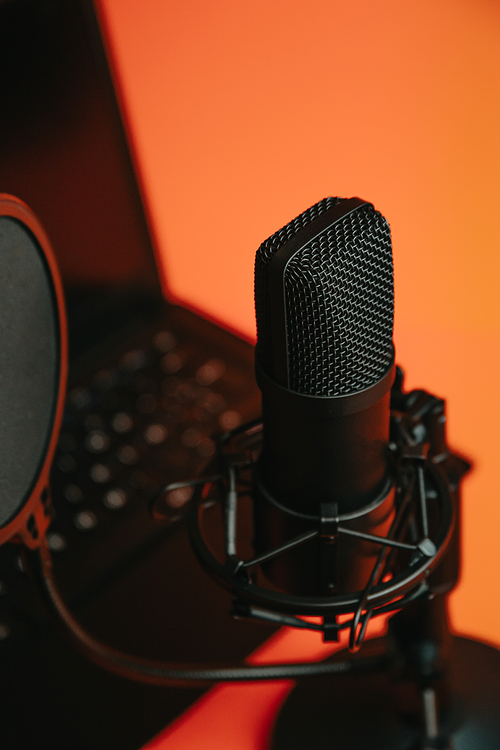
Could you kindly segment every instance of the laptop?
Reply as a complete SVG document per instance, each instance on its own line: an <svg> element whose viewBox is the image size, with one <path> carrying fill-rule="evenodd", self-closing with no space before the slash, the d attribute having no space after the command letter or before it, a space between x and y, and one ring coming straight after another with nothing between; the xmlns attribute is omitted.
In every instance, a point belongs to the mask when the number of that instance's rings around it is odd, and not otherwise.
<svg viewBox="0 0 500 750"><path fill-rule="evenodd" d="M36 213L52 242L63 278L69 325L70 369L66 409L51 480L54 514L48 537L53 553L56 577L72 609L91 632L114 647L142 657L189 662L241 660L274 631L269 626L230 619L231 598L211 581L195 560L187 538L185 516L191 492L183 487L161 494L162 487L201 473L214 454L214 437L258 415L261 397L253 378L253 350L248 343L164 298L146 213L122 121L93 4L84 0L11 0L0 5L0 191L20 198ZM34 746L78 750L137 750L204 693L199 687L177 689L138 684L108 673L89 663L66 642L47 618L26 575L16 544L0 547L0 670L4 693L0 711L0 747L18 750Z"/></svg>

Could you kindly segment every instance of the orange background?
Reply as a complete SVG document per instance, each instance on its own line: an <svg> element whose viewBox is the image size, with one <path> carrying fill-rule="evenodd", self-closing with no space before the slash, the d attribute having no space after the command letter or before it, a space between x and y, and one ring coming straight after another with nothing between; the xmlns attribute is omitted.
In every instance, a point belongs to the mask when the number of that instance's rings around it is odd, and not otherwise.
<svg viewBox="0 0 500 750"><path fill-rule="evenodd" d="M452 625L458 631L500 644L500 605L498 598L500 506L498 468L500 303L499 216L500 196L500 6L493 0L422 0L416 4L391 0L359 0L355 4L330 0L182 0L99 0L155 236L168 279L168 295L254 338L253 259L257 245L289 220L326 195L359 196L373 202L389 220L393 233L396 285L396 349L410 387L422 387L447 398L450 442L475 461L475 471L465 482L463 514L463 576L451 599ZM180 724L161 741L161 747L190 747ZM261 741L246 728L228 747L261 748ZM205 725L204 748L222 744ZM242 696L250 687L216 689Z"/></svg>

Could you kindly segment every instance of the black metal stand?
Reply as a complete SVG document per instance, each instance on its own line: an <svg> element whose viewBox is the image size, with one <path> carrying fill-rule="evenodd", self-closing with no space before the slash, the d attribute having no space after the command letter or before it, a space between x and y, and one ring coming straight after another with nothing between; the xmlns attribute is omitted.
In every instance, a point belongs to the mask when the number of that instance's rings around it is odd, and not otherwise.
<svg viewBox="0 0 500 750"><path fill-rule="evenodd" d="M349 630L349 652L357 654L372 616L391 613L388 637L367 643L361 656L338 656L326 662L260 665L174 664L136 658L112 648L90 635L73 616L58 592L53 576L50 552L45 542L26 556L27 568L31 568L53 614L79 648L89 657L107 669L130 678L163 685L266 679L303 679L288 698L278 716L270 747L274 750L358 750L493 750L500 746L500 651L478 642L450 636L446 612L446 594L453 589L459 575L459 482L470 465L447 448L444 431L444 402L423 391L403 392L401 372L393 387L391 407L391 481L394 488L392 522L384 535L369 533L349 524L359 517L321 509L317 518L285 509L271 496L264 500L304 523L303 532L271 549L256 552L251 542L252 500L261 501L253 472L259 458L262 426L256 421L222 437L212 476L181 483L197 489L190 511L190 535L193 548L204 568L233 595L233 614L266 622L322 632L325 641L337 640L342 630ZM320 560L335 564L336 555L322 555L322 544L334 546L342 535L368 542L372 569L362 589L305 594L282 591L265 577L266 563L313 541ZM360 555L346 556L347 566L357 567ZM377 498L361 514L379 507Z"/></svg>
<svg viewBox="0 0 500 750"><path fill-rule="evenodd" d="M335 640L344 628L350 631L349 652L357 653L372 615L397 612L389 621L389 635L363 647L364 666L375 665L375 670L360 673L358 657L337 656L327 664L343 659L345 674L305 678L293 691L279 713L270 746L274 750L334 750L492 750L500 747L500 651L480 643L450 635L446 613L446 595L454 588L459 576L459 499L461 479L470 466L466 460L449 450L445 436L444 402L424 391L403 392L402 373L399 369L391 394L391 440L395 493L395 512L391 527L384 537L348 525L350 518L322 511L317 519L287 508L259 486L258 467L261 425L249 424L221 440L219 475L200 482L198 500L191 510L191 541L200 561L210 574L233 594L235 615L323 631L324 640ZM334 546L345 535L351 535L378 545L379 553L372 553L373 568L362 590L343 592L341 586L321 595L313 589L309 597L268 585L265 575L268 563L320 539L316 556L322 561L321 540ZM258 550L249 560L239 556L237 541L249 524L238 522L240 503L246 497L298 522L296 533L271 549ZM224 522L224 543L212 546L204 539L205 514L216 506ZM346 565L357 566L360 556L345 554ZM296 615L322 615L322 623L302 619Z"/></svg>
<svg viewBox="0 0 500 750"><path fill-rule="evenodd" d="M449 703L438 715L439 737L425 739L426 731L424 724L426 693L421 691L422 704L419 718L398 710L408 686L387 671L364 675L346 674L337 677L320 677L302 680L287 698L277 718L269 747L273 750L366 750L470 750L497 750L500 745L500 651L485 644L461 637L453 637L446 683L449 690ZM363 650L365 656L379 654L389 647L385 638L365 643Z"/></svg>

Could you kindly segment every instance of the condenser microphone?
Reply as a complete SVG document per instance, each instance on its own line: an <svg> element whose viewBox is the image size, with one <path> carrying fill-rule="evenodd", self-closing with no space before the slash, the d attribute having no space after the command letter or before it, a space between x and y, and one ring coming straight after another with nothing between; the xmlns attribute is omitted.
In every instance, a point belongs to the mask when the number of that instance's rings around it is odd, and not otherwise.
<svg viewBox="0 0 500 750"><path fill-rule="evenodd" d="M321 537L267 564L266 571L273 582L287 591L309 594L354 590L364 587L375 551L368 542L348 537L336 540L338 523L362 533L385 533L394 514L393 481L388 453L390 410L390 389L394 379L393 314L393 269L390 230L386 219L369 203L358 199L327 198L310 208L264 242L257 252L255 266L255 299L257 326L256 371L263 402L263 447L256 471L255 544L260 553L321 523Z"/></svg>
<svg viewBox="0 0 500 750"><path fill-rule="evenodd" d="M399 610L412 602L422 602L453 585L454 577L431 579L447 549L453 530L458 482L468 466L445 448L442 401L423 391L403 392L402 372L394 383L392 252L388 223L370 204L358 199L329 198L313 206L262 245L256 258L256 302L258 333L256 370L263 397L263 417L229 431L217 439L217 454L204 477L196 477L181 484L194 490L188 516L190 539L196 556L208 573L231 593L234 616L322 632L325 640L336 640L340 632L348 629L350 650L359 650L371 617ZM2 346L8 357L1 398L5 419L0 436L4 455L0 500L0 541L21 540L28 549L23 556L53 617L82 652L105 668L126 677L161 685L286 678L370 670L386 666L386 655L334 662L250 665L168 663L138 658L99 641L76 620L58 590L45 533L50 515L47 487L49 470L61 419L66 375L66 334L62 288L49 243L35 216L17 199L0 195L0 239L4 250ZM249 539L253 506L254 545Z"/></svg>

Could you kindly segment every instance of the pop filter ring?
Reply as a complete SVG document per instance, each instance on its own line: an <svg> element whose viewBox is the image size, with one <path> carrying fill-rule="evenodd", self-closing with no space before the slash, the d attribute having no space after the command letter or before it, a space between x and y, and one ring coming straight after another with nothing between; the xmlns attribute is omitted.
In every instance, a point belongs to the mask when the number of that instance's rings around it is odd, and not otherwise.
<svg viewBox="0 0 500 750"><path fill-rule="evenodd" d="M52 300L54 333L57 339L55 346L58 352L55 370L54 392L49 395L52 406L51 416L47 425L46 442L44 451L30 486L24 498L19 501L16 512L0 529L0 545L8 541L21 542L31 549L36 548L42 540L50 522L51 514L50 499L48 490L51 466L57 445L59 428L62 420L66 392L67 370L67 328L63 287L54 253L49 240L37 217L24 202L9 194L0 193L0 217L13 220L37 250L37 254L44 270L45 284L48 294ZM22 372L17 374L21 380L27 376Z"/></svg>

